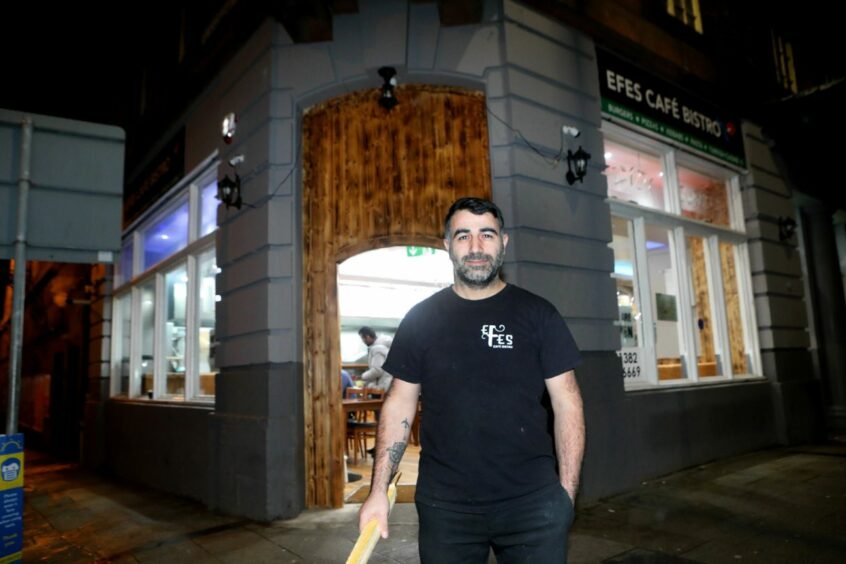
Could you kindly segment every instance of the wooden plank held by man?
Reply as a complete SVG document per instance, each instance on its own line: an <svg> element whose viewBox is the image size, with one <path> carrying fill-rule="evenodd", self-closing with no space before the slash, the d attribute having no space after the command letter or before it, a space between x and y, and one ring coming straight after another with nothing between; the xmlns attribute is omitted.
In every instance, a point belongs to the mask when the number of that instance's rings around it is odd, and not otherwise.
<svg viewBox="0 0 846 564"><path fill-rule="evenodd" d="M380 537L377 528L377 520L372 518L365 526L361 532L345 564L366 564L368 561ZM401 473L399 471L389 485L387 492L389 503L389 516L397 497L397 486Z"/></svg>

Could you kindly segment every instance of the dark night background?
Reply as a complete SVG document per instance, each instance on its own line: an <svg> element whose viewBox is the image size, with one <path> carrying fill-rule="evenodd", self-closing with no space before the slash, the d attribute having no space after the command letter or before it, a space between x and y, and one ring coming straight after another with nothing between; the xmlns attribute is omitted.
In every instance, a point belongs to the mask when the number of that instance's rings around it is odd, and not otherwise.
<svg viewBox="0 0 846 564"><path fill-rule="evenodd" d="M131 174L149 149L265 17L276 17L297 41L318 41L331 36L331 14L357 10L355 1L298 2L293 0L216 0L201 3L175 2L68 3L36 2L5 4L0 9L3 80L0 89L0 108L119 125L127 132L126 173ZM846 65L838 47L841 31L828 3L815 2L777 6L770 2L729 3L701 1L706 34L691 38L692 45L702 49L720 63L720 84L703 89L716 101L763 126L783 156L797 188L839 207L846 207L846 193L838 183L835 165L843 158L844 143L839 132L846 129L843 104L846 100ZM800 94L792 96L765 86L772 71L760 62L769 55L767 41L769 29L778 29L794 46ZM578 27L581 2L530 0L525 3ZM480 2L461 0L453 5L472 11ZM646 2L641 9L659 9L661 2ZM681 84L695 91L697 84ZM720 33L713 31L719 21Z"/></svg>

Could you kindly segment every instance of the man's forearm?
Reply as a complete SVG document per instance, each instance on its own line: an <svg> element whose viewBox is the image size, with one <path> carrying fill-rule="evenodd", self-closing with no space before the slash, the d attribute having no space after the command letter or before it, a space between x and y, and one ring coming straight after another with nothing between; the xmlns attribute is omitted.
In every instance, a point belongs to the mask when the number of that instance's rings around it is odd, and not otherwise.
<svg viewBox="0 0 846 564"><path fill-rule="evenodd" d="M584 453L585 439L585 432L583 406L576 382L574 377L567 387L573 386L568 391L566 404L555 414L555 439L561 483L574 501L578 489L580 471Z"/></svg>
<svg viewBox="0 0 846 564"><path fill-rule="evenodd" d="M371 486L371 491L386 491L389 483L396 472L407 445L410 430L416 411L416 402L411 410L401 402L392 401L389 394L380 413Z"/></svg>

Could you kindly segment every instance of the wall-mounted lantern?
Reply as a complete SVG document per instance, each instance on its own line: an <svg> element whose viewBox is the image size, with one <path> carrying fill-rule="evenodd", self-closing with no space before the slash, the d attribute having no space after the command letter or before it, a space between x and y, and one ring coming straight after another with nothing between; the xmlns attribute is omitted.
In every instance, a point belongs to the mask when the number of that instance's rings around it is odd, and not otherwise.
<svg viewBox="0 0 846 564"><path fill-rule="evenodd" d="M239 210L242 204L241 191L241 183L240 178L236 172L233 181L227 174L223 179L218 182L217 198L226 205L227 209L232 206Z"/></svg>
<svg viewBox="0 0 846 564"><path fill-rule="evenodd" d="M566 179L571 186L577 181L583 182L583 178L585 177L587 170L588 162L591 157L591 155L584 151L580 145L578 149L574 154L572 151L568 150L566 159L567 161L568 171L566 175Z"/></svg>
<svg viewBox="0 0 846 564"><path fill-rule="evenodd" d="M784 216L780 216L778 219L779 239L782 242L786 242L790 240L796 232L797 224L793 218Z"/></svg>

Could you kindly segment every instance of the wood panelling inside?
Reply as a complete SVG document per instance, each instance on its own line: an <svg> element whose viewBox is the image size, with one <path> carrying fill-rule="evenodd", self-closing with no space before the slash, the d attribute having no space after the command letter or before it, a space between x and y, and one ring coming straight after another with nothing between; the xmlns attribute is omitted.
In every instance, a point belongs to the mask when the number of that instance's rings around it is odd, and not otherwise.
<svg viewBox="0 0 846 564"><path fill-rule="evenodd" d="M352 93L312 107L303 116L303 199L305 422L306 503L310 507L342 506L345 423L340 402L340 343L337 295L337 264L358 253L387 246L413 244L441 248L443 216L456 197L471 196L490 198L491 186L485 99L481 93L454 88L407 84L396 89L399 105L389 112L378 105L379 89Z"/></svg>

